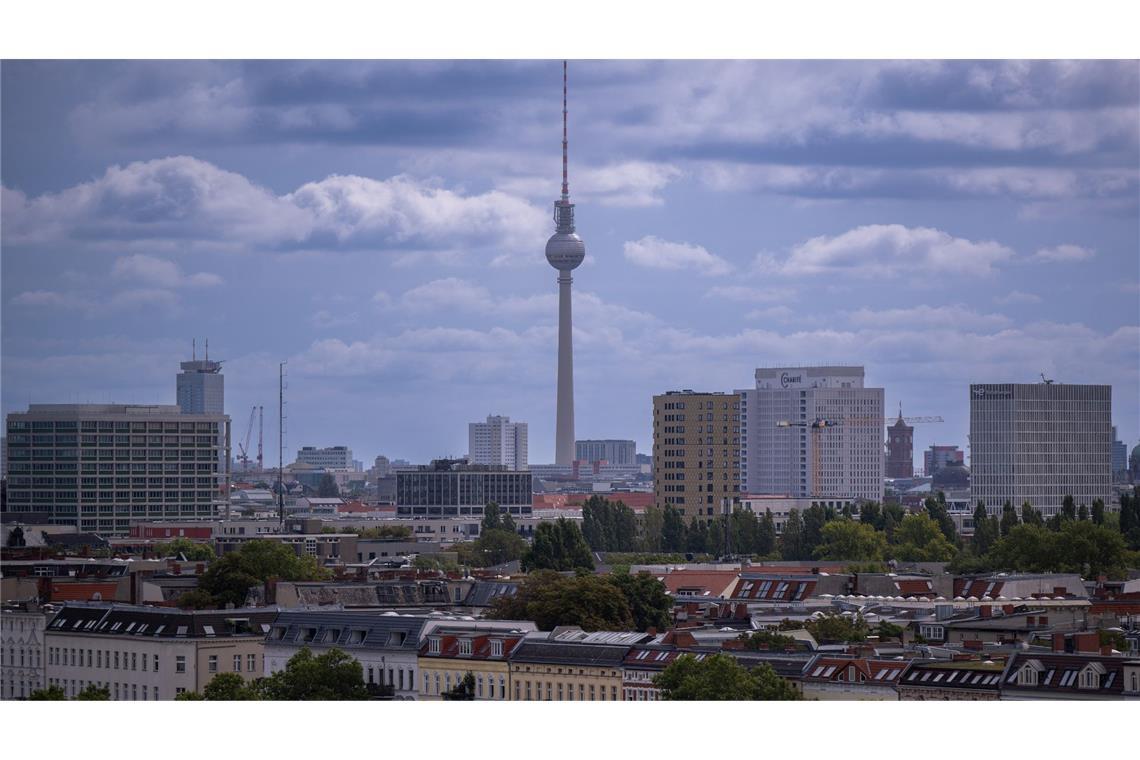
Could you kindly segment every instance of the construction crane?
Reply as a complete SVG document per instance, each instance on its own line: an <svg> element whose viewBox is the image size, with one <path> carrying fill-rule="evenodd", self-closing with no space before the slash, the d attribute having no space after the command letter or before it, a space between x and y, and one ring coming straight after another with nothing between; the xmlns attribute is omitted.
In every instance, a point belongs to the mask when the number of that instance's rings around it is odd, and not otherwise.
<svg viewBox="0 0 1140 760"><path fill-rule="evenodd" d="M259 428L258 435L257 464L259 472L264 472L263 447L263 406L257 406L258 412L258 426Z"/></svg>
<svg viewBox="0 0 1140 760"><path fill-rule="evenodd" d="M812 498L820 496L820 484L822 476L820 461L820 435L824 429L841 425L843 422L828 419L818 418L813 421L792 421L784 420L776 422L776 427L801 427L810 429L812 438Z"/></svg>
<svg viewBox="0 0 1140 760"><path fill-rule="evenodd" d="M251 412L245 433L242 439L238 443L239 452L238 461L241 463L243 471L249 471L250 458L248 454L254 418L257 412L257 408L255 405L251 410Z"/></svg>

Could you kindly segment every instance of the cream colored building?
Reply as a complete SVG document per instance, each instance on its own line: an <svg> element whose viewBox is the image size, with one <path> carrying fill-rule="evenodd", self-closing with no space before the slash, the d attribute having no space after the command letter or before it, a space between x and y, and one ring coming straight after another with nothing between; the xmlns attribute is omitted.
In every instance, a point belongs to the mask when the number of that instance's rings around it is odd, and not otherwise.
<svg viewBox="0 0 1140 760"><path fill-rule="evenodd" d="M653 398L653 462L655 505L661 508L671 504L687 521L696 516L708 520L727 511L740 495L740 397L733 393L699 393L686 390L669 392Z"/></svg>
<svg viewBox="0 0 1140 760"><path fill-rule="evenodd" d="M587 633L578 628L560 627L551 632L528 634L512 651L510 659L510 699L518 701L623 701L623 661L632 646L652 639L652 635L633 632L599 632Z"/></svg>
<svg viewBox="0 0 1140 760"><path fill-rule="evenodd" d="M250 681L263 675L263 640L278 611L274 608L196 611L102 603L68 603L49 623L44 634L46 658L46 686L59 685L70 699L91 684L108 687L112 700L171 700L185 691L200 692L216 674L233 672Z"/></svg>
<svg viewBox="0 0 1140 760"><path fill-rule="evenodd" d="M475 682L474 699L480 701L504 701L510 699L510 677L509 658L513 650L523 638L526 630L534 631L534 623L521 623L526 628L520 631L517 624L511 624L511 628L498 630L475 629L442 624L425 637L420 649L418 660L420 676L420 700L438 700L461 683L467 673L471 673Z"/></svg>

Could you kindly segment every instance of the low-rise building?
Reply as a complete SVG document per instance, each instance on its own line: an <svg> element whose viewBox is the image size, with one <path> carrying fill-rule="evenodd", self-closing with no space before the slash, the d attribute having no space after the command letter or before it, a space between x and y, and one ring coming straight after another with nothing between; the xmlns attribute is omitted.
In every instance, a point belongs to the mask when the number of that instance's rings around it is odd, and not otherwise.
<svg viewBox="0 0 1140 760"><path fill-rule="evenodd" d="M989 701L1000 699L1004 672L1006 667L1005 662L968 660L964 661L913 661L902 675L897 686L899 700Z"/></svg>
<svg viewBox="0 0 1140 760"><path fill-rule="evenodd" d="M550 632L529 634L515 646L510 658L511 698L516 701L619 701L623 699L623 666L625 658L631 647L653 638L650 634L632 632L599 632L587 633L576 627L559 627Z"/></svg>
<svg viewBox="0 0 1140 760"><path fill-rule="evenodd" d="M28 697L31 692L45 687L45 667L44 632L47 620L55 611L51 606L43 607L34 602L4 603L0 619L0 699L22 699Z"/></svg>
<svg viewBox="0 0 1140 760"><path fill-rule="evenodd" d="M510 699L510 679L509 656L527 632L536 630L532 622L482 621L476 624L471 622L441 624L425 637L420 647L418 660L420 675L419 699L438 700L461 683L467 673L471 673L475 682L474 699L481 700L504 701Z"/></svg>
<svg viewBox="0 0 1140 760"><path fill-rule="evenodd" d="M1140 660L1119 657L1084 654L1030 653L1014 653L1003 678L1002 700L1030 700L1053 699L1076 700L1117 700L1121 699L1140 700Z"/></svg>
<svg viewBox="0 0 1140 760"><path fill-rule="evenodd" d="M906 667L906 663L901 661L858 658L824 655L815 657L808 665L800 679L803 697L807 699L828 700L884 701L896 701L898 697L896 687Z"/></svg>
<svg viewBox="0 0 1140 760"><path fill-rule="evenodd" d="M277 612L272 608L190 611L159 607L97 603L68 603L48 623L44 637L46 656L46 686L60 686L68 697L74 697L88 685L106 686L113 700L169 700L186 691L201 691L216 674L234 672L248 681L263 675L263 640Z"/></svg>

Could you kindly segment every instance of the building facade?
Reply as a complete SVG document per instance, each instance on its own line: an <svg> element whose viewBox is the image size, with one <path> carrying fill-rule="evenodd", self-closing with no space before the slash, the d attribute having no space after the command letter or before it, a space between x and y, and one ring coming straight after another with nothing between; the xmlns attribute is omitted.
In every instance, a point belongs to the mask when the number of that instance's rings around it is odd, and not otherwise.
<svg viewBox="0 0 1140 760"><path fill-rule="evenodd" d="M322 468L355 471L351 449L345 446L336 446L321 448L306 446L297 451L296 463Z"/></svg>
<svg viewBox="0 0 1140 760"><path fill-rule="evenodd" d="M908 426L903 419L900 411L899 416L895 423L888 427L886 445L887 450L885 468L885 478L910 478L914 477L913 456L913 426Z"/></svg>
<svg viewBox="0 0 1140 760"><path fill-rule="evenodd" d="M510 417L489 415L484 422L469 423L469 459L472 464L504 467L510 470L522 470L528 467L528 428L525 422L510 423Z"/></svg>
<svg viewBox="0 0 1140 760"><path fill-rule="evenodd" d="M1000 515L1004 501L1018 506L1027 500L1047 517L1059 513L1065 495L1071 495L1077 504L1091 505L1098 498L1109 504L1111 495L1111 385L1076 385L1047 382L1032 384L976 384L970 385L971 497L985 502L988 513Z"/></svg>
<svg viewBox="0 0 1140 760"><path fill-rule="evenodd" d="M864 368L856 366L757 368L755 389L741 391L741 477L743 489L749 493L822 498L850 498L882 501L884 469L883 432L884 389L864 387Z"/></svg>
<svg viewBox="0 0 1140 760"><path fill-rule="evenodd" d="M958 446L950 445L931 445L924 453L924 476L933 476L937 470L948 465L965 466L964 454Z"/></svg>
<svg viewBox="0 0 1140 760"><path fill-rule="evenodd" d="M510 678L509 657L514 648L523 638L526 632L535 630L534 623L516 623L505 621L498 623L480 621L480 623L442 624L426 636L419 653L420 700L441 700L445 691L450 691L460 684L467 673L471 673L475 681L474 699L478 701L505 701L510 699Z"/></svg>
<svg viewBox="0 0 1140 760"><path fill-rule="evenodd" d="M87 405L32 404L27 412L8 414L7 424L10 471L7 499L8 512L48 512L52 524L78 525L79 530L125 535L132 520L216 519L224 508L229 450L229 417L216 414L183 414L177 406Z"/></svg>
<svg viewBox="0 0 1140 760"><path fill-rule="evenodd" d="M687 519L698 516L710 521L715 515L727 512L741 494L739 420L741 400L736 393L701 393L685 390L670 392L653 397L653 460L655 504L661 509L670 504Z"/></svg>
<svg viewBox="0 0 1140 760"><path fill-rule="evenodd" d="M1128 452L1126 444L1118 439L1116 426L1112 426L1112 433L1111 456L1111 471L1113 482L1127 482L1128 468L1128 464L1127 460Z"/></svg>
<svg viewBox="0 0 1140 760"><path fill-rule="evenodd" d="M600 632L586 633L576 628L556 628L553 632L530 633L514 647L510 659L511 697L514 701L620 701L624 699L623 667L625 658L631 647L652 638L649 634L618 632Z"/></svg>
<svg viewBox="0 0 1140 760"><path fill-rule="evenodd" d="M401 516L428 517L482 516L485 505L493 501L513 515L530 515L532 510L532 475L525 471L514 471L482 465L471 465L462 460L439 460L412 471L397 471L396 492L397 514Z"/></svg>
<svg viewBox="0 0 1140 760"><path fill-rule="evenodd" d="M60 686L70 699L91 684L108 688L112 700L171 700L185 691L200 692L217 673L238 673L248 682L263 675L263 640L277 611L265 608L200 611L186 611L169 608L97 603L69 603L50 621L45 632L46 686Z"/></svg>
<svg viewBox="0 0 1140 760"><path fill-rule="evenodd" d="M181 371L176 377L176 393L177 405L184 414L203 414L224 415L224 377L221 373L221 363L206 359L180 363Z"/></svg>
<svg viewBox="0 0 1140 760"><path fill-rule="evenodd" d="M44 633L47 621L54 613L34 603L5 603L0 614L0 699L23 699L30 696L31 692L45 687L45 662Z"/></svg>
<svg viewBox="0 0 1140 760"><path fill-rule="evenodd" d="M605 461L612 465L637 467L636 454L636 443L632 440L582 440L576 441L576 460L590 462Z"/></svg>

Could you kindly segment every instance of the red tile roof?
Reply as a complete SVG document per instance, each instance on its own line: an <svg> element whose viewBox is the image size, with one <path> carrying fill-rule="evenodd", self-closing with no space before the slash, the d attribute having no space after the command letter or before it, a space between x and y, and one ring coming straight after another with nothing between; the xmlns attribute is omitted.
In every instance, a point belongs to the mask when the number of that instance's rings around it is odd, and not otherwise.
<svg viewBox="0 0 1140 760"><path fill-rule="evenodd" d="M897 683L907 667L907 663L893 660L876 660L833 657L818 657L810 663L803 676L804 681L826 682L865 683L871 685L893 685ZM849 681L851 667L855 668L854 681Z"/></svg>
<svg viewBox="0 0 1140 760"><path fill-rule="evenodd" d="M683 588L686 593L693 593L700 595L719 596L729 595L738 578L738 571L732 570L713 571L695 570L676 570L665 574L656 576L664 583L670 594L680 594Z"/></svg>

